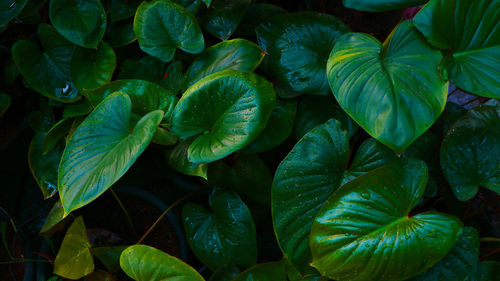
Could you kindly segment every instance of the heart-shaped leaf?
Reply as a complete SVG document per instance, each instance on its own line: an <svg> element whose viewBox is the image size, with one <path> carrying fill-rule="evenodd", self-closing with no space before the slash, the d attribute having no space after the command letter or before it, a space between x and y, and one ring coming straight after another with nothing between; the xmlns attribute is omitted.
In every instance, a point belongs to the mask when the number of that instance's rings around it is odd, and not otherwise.
<svg viewBox="0 0 500 281"><path fill-rule="evenodd" d="M406 21L399 25L388 38L383 45L371 35L354 33L347 34L338 40L330 56L327 67L328 77L334 95L339 103L350 116L373 137L388 146L399 154L432 125L444 109L447 93L448 83L441 79L437 72L437 67L441 59L441 53L427 45L424 39L410 22Z"/></svg>
<svg viewBox="0 0 500 281"><path fill-rule="evenodd" d="M225 41L210 47L197 57L186 72L184 78L183 89L186 89L199 80L211 74L228 69L252 71L260 64L264 56L263 50L255 44L249 41L242 39L232 39L234 40Z"/></svg>
<svg viewBox="0 0 500 281"><path fill-rule="evenodd" d="M496 107L484 106L473 110L453 124L445 137L441 146L441 167L456 197L460 200L465 201L473 198L476 194L480 185L490 189L500 194L500 106Z"/></svg>
<svg viewBox="0 0 500 281"><path fill-rule="evenodd" d="M114 50L105 42L101 42L96 50L79 47L76 48L73 54L70 65L70 72L72 80L76 87L81 90L88 90L97 88L111 81L112 76L116 66L116 56Z"/></svg>
<svg viewBox="0 0 500 281"><path fill-rule="evenodd" d="M198 259L212 271L229 262L232 262L244 268L249 267L256 263L257 257L257 252L256 231L252 216L249 209L236 193L231 191L226 191L216 190L209 196L209 201L210 211L199 205L192 203L185 205L182 212L183 221L188 243Z"/></svg>
<svg viewBox="0 0 500 281"><path fill-rule="evenodd" d="M479 240L478 231L471 227L464 227L463 231L455 245L449 253L440 261L422 274L410 280L413 281L427 281L450 280L461 280L459 281L475 280L475 274L477 270L479 261Z"/></svg>
<svg viewBox="0 0 500 281"><path fill-rule="evenodd" d="M86 48L96 48L103 37L106 29L106 13L100 1L98 0L74 0L70 1L64 0L50 0L49 13L51 21L55 28L60 34L73 43Z"/></svg>
<svg viewBox="0 0 500 281"><path fill-rule="evenodd" d="M130 277L136 281L204 281L205 279L195 270L187 264L176 258L152 247L144 245L135 245L129 247L123 251L120 257L120 265L123 271Z"/></svg>
<svg viewBox="0 0 500 281"><path fill-rule="evenodd" d="M417 6L425 3L429 0L342 0L345 7L362 11L377 12L393 10L410 7Z"/></svg>
<svg viewBox="0 0 500 281"><path fill-rule="evenodd" d="M163 116L163 112L159 110L151 112L140 119L134 128L130 128L130 123L132 103L128 95L121 93L114 93L103 100L76 130L70 137L63 153L59 168L58 188L66 216L72 211L91 202L104 192L124 174L146 148L151 140L155 131Z"/></svg>
<svg viewBox="0 0 500 281"><path fill-rule="evenodd" d="M405 280L421 273L442 259L453 247L462 231L462 224L456 217L433 211L410 216L410 212L423 196L427 182L427 168L424 162L420 160L406 159L402 161L396 161L367 173L349 182L332 194L328 201L323 205L313 223L310 243L313 259L312 265L323 275L339 281L348 280L354 281L369 280Z"/></svg>
<svg viewBox="0 0 500 281"><path fill-rule="evenodd" d="M26 5L28 1L29 0L7 0L5 1L1 1L0 6L0 26L7 24L9 22L17 16L23 9Z"/></svg>
<svg viewBox="0 0 500 281"><path fill-rule="evenodd" d="M287 275L286 275L284 262L280 261L276 262L271 262L259 264L250 268L245 271L241 273L234 279L231 281L287 281Z"/></svg>
<svg viewBox="0 0 500 281"><path fill-rule="evenodd" d="M341 21L331 15L307 12L280 15L262 24L256 29L259 44L267 53L263 63L267 73L273 77L280 83L299 93L326 95L330 93L325 69L328 57L338 38L349 30Z"/></svg>
<svg viewBox="0 0 500 281"><path fill-rule="evenodd" d="M83 219L80 215L74 221L66 233L54 263L54 273L67 279L77 280L94 271L94 264L91 252L90 251L91 245L88 239L86 230Z"/></svg>
<svg viewBox="0 0 500 281"><path fill-rule="evenodd" d="M246 10L250 3L250 0L212 0L207 5L207 9L200 12L199 20L202 25L210 34L223 40L227 40L234 31L245 14Z"/></svg>
<svg viewBox="0 0 500 281"><path fill-rule="evenodd" d="M188 148L188 159L194 163L211 162L220 159L244 147L256 138L265 127L271 115L275 102L276 97L272 84L257 75L250 72L233 70L226 70L208 76L200 80L188 89L183 95L176 106L172 118L172 132L183 139L199 135Z"/></svg>
<svg viewBox="0 0 500 281"><path fill-rule="evenodd" d="M34 90L47 97L62 102L74 102L80 98L78 91L71 81L70 72L70 63L74 48L72 44L61 36L58 33L54 28L46 24L40 24L38 28L38 34L41 44L45 51L43 53L34 42L26 40L20 40L15 43L12 48L12 56L19 70L27 82Z"/></svg>
<svg viewBox="0 0 500 281"><path fill-rule="evenodd" d="M486 97L500 98L500 30L497 25L500 20L500 0L478 0L474 1L464 0L431 0L414 18L415 25L424 35L433 46L443 49L445 56L440 65L444 77L449 78L452 83L469 92Z"/></svg>
<svg viewBox="0 0 500 281"><path fill-rule="evenodd" d="M138 8L134 20L134 32L138 40L140 48L149 55L156 57L164 62L169 62L174 57L176 47L188 53L197 54L202 52L204 48L204 39L200 28L194 16L187 10L181 6L168 0L155 0L151 1L144 1Z"/></svg>
<svg viewBox="0 0 500 281"><path fill-rule="evenodd" d="M308 266L311 261L309 243L309 235L314 218L322 205L333 192L343 184L364 173L394 160L396 155L379 143L372 139L366 141L359 149L350 166L347 170L349 157L349 141L347 133L334 118L314 128L299 141L278 167L275 176L272 189L272 204L273 222L278 242L285 256L293 266L303 273L308 273L312 269Z"/></svg>

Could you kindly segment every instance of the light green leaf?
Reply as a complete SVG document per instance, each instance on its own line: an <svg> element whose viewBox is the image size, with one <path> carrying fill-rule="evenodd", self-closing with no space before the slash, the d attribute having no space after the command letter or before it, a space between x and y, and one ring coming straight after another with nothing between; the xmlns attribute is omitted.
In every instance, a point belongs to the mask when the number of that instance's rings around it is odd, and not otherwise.
<svg viewBox="0 0 500 281"><path fill-rule="evenodd" d="M207 5L208 8L199 13L199 19L201 24L210 34L223 40L227 40L235 30L239 23L242 19L250 3L250 0L211 0Z"/></svg>
<svg viewBox="0 0 500 281"><path fill-rule="evenodd" d="M188 265L180 260L172 256L154 248L144 245L135 245L129 247L123 251L120 257L120 265L123 271L130 277L136 281L204 281L204 279L198 272Z"/></svg>
<svg viewBox="0 0 500 281"><path fill-rule="evenodd" d="M404 159L406 160L393 162L356 178L333 193L319 211L312 226L310 243L313 259L312 265L323 275L336 280L342 281L346 280L355 281L367 280L380 281L404 280L418 275L438 262L452 249L462 231L462 224L456 217L433 211L410 216L410 212L423 196L427 182L427 168L424 162L420 160Z"/></svg>
<svg viewBox="0 0 500 281"><path fill-rule="evenodd" d="M445 55L439 67L444 77L460 88L475 94L487 97L500 98L500 30L497 25L500 20L500 1L496 0L431 0L414 18L415 25L424 35L433 46L443 49Z"/></svg>
<svg viewBox="0 0 500 281"><path fill-rule="evenodd" d="M342 0L345 7L353 9L362 11L375 12L379 12L399 9L417 6L425 3L429 0Z"/></svg>
<svg viewBox="0 0 500 281"><path fill-rule="evenodd" d="M50 0L49 9L49 13L50 19L56 30L67 39L77 45L87 48L96 48L103 37L106 29L106 13L100 1L98 0L73 0L69 1L65 0Z"/></svg>
<svg viewBox="0 0 500 281"><path fill-rule="evenodd" d="M226 70L208 76L200 80L188 89L183 95L176 106L172 118L172 132L183 139L191 137L198 136L191 144L188 150L188 159L194 163L211 162L222 158L246 146L258 136L265 127L271 115L275 102L276 96L271 84L259 76L250 72L233 70Z"/></svg>
<svg viewBox="0 0 500 281"><path fill-rule="evenodd" d="M58 188L66 216L72 211L90 203L115 183L130 167L141 153L145 150L152 138L155 131L163 116L163 112L159 110L151 112L142 117L134 128L130 128L130 123L132 104L128 95L121 93L114 93L103 100L75 131L71 136L63 153L59 169Z"/></svg>
<svg viewBox="0 0 500 281"><path fill-rule="evenodd" d="M439 116L444 109L447 95L448 83L440 78L436 69L442 55L436 50L427 45L424 39L410 22L399 24L383 45L373 37L366 34L350 33L339 39L330 56L327 67L328 77L334 95L341 106L351 117L373 137L388 146L399 154L431 126Z"/></svg>
<svg viewBox="0 0 500 281"><path fill-rule="evenodd" d="M326 72L326 64L329 54L339 38L349 30L340 20L330 15L308 12L286 14L275 17L259 26L256 31L259 44L267 53L263 63L264 70L281 84L297 92L305 94L325 95L330 94Z"/></svg>
<svg viewBox="0 0 500 281"><path fill-rule="evenodd" d="M116 56L114 51L107 43L103 41L98 46L97 50L88 49L80 47L76 48L73 54L70 65L70 70L71 78L75 86L80 90L89 90L97 88L111 81L112 76L116 66Z"/></svg>
<svg viewBox="0 0 500 281"><path fill-rule="evenodd" d="M79 279L94 271L94 262L90 251L91 245L88 239L83 219L80 215L74 221L66 233L54 263L54 274L73 280Z"/></svg>
<svg viewBox="0 0 500 281"><path fill-rule="evenodd" d="M271 262L259 264L250 268L245 271L241 273L234 279L231 281L287 281L287 276L285 270L285 266L283 261L279 261L277 262Z"/></svg>
<svg viewBox="0 0 500 281"><path fill-rule="evenodd" d="M188 242L196 257L205 265L212 270L214 270L228 262L232 262L239 266L244 268L249 267L255 264L257 260L257 250L256 231L252 216L248 208L238 195L237 193L230 191L214 190L209 199L210 211L201 206L193 203L189 203L185 205L182 212L183 222Z"/></svg>
<svg viewBox="0 0 500 281"><path fill-rule="evenodd" d="M134 32L139 42L140 48L149 55L156 57L164 62L171 61L175 53L176 47L190 54L197 54L202 52L204 48L204 39L200 28L194 16L187 10L181 6L168 0L154 0L152 1L145 1L138 7L134 21Z"/></svg>

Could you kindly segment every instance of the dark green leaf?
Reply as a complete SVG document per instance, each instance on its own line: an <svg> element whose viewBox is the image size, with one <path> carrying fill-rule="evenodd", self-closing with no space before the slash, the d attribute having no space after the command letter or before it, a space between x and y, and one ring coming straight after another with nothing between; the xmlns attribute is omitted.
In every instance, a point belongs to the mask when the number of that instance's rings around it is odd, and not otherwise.
<svg viewBox="0 0 500 281"><path fill-rule="evenodd" d="M204 48L204 39L200 28L194 16L187 10L181 6L168 0L154 0L149 2L144 1L137 10L134 22L134 32L139 42L140 48L145 52L165 62L171 61L175 53L176 47L188 53L197 54L202 52Z"/></svg>
<svg viewBox="0 0 500 281"><path fill-rule="evenodd" d="M73 83L80 90L89 90L97 88L111 81L112 76L116 66L116 56L114 50L105 42L101 42L96 50L79 47L76 48L73 54L70 65L70 72Z"/></svg>
<svg viewBox="0 0 500 281"><path fill-rule="evenodd" d="M44 233L49 231L63 220L64 216L64 210L60 200L58 200L53 206L50 211L40 231L40 233Z"/></svg>
<svg viewBox="0 0 500 281"><path fill-rule="evenodd" d="M178 61L173 61L175 62L170 63L167 68L159 84L172 93L177 94L178 94L181 89L181 85L183 82L182 64Z"/></svg>
<svg viewBox="0 0 500 281"><path fill-rule="evenodd" d="M88 99L84 99L72 104L68 105L64 108L63 113L63 118L70 118L84 116L88 114L92 111L93 108Z"/></svg>
<svg viewBox="0 0 500 281"><path fill-rule="evenodd" d="M125 46L135 41L136 39L133 29L133 20L123 20L125 21L120 21L113 23L107 25L107 29L105 37L106 42L112 47L116 48Z"/></svg>
<svg viewBox="0 0 500 281"><path fill-rule="evenodd" d="M427 45L424 39L413 26L409 20L398 25L383 45L375 38L366 34L351 33L344 36L337 42L328 61L327 70L331 88L338 102L351 117L373 137L388 146L399 154L431 126L445 108L448 83L440 78L436 69L442 55L436 50Z"/></svg>
<svg viewBox="0 0 500 281"><path fill-rule="evenodd" d="M55 124L45 135L43 139L42 148L42 154L46 158L45 154L50 151L56 146L58 142L66 136L70 129L73 122L74 121L68 118L66 119L62 119ZM60 148L59 155L59 159L62 152ZM57 175L54 179L56 179L54 182L57 183ZM57 167L59 161L54 165ZM57 184L53 187L57 188Z"/></svg>
<svg viewBox="0 0 500 281"><path fill-rule="evenodd" d="M188 160L188 149L194 139L195 138L190 138L192 139L181 140L173 147L167 152L167 160L169 165L177 171L184 174L194 176L198 176L207 179L207 174L208 164L204 163L193 163Z"/></svg>
<svg viewBox="0 0 500 281"><path fill-rule="evenodd" d="M29 0L5 0L0 2L0 26L6 24L17 16L21 12L28 1Z"/></svg>
<svg viewBox="0 0 500 281"><path fill-rule="evenodd" d="M231 281L241 272L238 267L231 263L229 263L218 268L218 269L214 271L209 280L210 281Z"/></svg>
<svg viewBox="0 0 500 281"><path fill-rule="evenodd" d="M441 260L453 247L462 231L461 222L453 216L433 211L410 216L410 212L422 197L427 183L427 168L424 161L407 159L403 161L396 161L365 174L349 182L332 194L319 211L312 226L310 243L313 259L312 265L323 275L336 280L362 281L367 280L378 281L405 280L421 273Z"/></svg>
<svg viewBox="0 0 500 281"><path fill-rule="evenodd" d="M141 5L142 0L107 0L103 2L108 2L107 8L107 12L111 20L111 22L115 22L121 20L127 19L133 17L138 7L140 3Z"/></svg>
<svg viewBox="0 0 500 281"><path fill-rule="evenodd" d="M183 221L188 243L198 259L212 271L229 262L232 262L239 266L246 268L251 266L257 262L257 252L256 231L252 216L249 209L235 192L218 190L214 191L209 198L209 204L211 211L203 207L193 203L189 203L184 206L182 213Z"/></svg>
<svg viewBox="0 0 500 281"><path fill-rule="evenodd" d="M259 264L250 268L245 271L241 273L234 279L231 281L287 281L287 278L285 270L284 262L280 261L276 262L271 262Z"/></svg>
<svg viewBox="0 0 500 281"><path fill-rule="evenodd" d="M362 11L377 12L400 9L405 8L416 6L426 3L429 0L343 0L343 4L348 8L354 9Z"/></svg>
<svg viewBox="0 0 500 281"><path fill-rule="evenodd" d="M126 246L107 246L103 247L98 247L91 250L92 254L100 260L105 266L108 271L112 273L118 272L120 269L120 256L123 251L128 247Z"/></svg>
<svg viewBox="0 0 500 281"><path fill-rule="evenodd" d="M200 14L199 19L202 25L210 34L223 40L227 40L235 30L245 14L246 10L250 3L250 0L211 0L207 5L208 8Z"/></svg>
<svg viewBox="0 0 500 281"><path fill-rule="evenodd" d="M247 37L251 36L255 36L255 31L258 25L278 15L283 14L287 12L286 10L278 6L272 4L264 3L251 3L247 10L236 31L236 34Z"/></svg>
<svg viewBox="0 0 500 281"><path fill-rule="evenodd" d="M44 132L39 132L34 137L30 144L28 155L28 160L29 166L34 178L41 190L45 199L52 197L57 192L58 174L58 170L63 148L54 144L54 148L46 153L43 152L44 140L48 134Z"/></svg>
<svg viewBox="0 0 500 281"><path fill-rule="evenodd" d="M0 117L5 113L10 106L11 102L11 97L8 95L1 92L0 93Z"/></svg>
<svg viewBox="0 0 500 281"><path fill-rule="evenodd" d="M500 280L500 262L494 261L484 261L479 264L479 266L476 281L493 281Z"/></svg>
<svg viewBox="0 0 500 281"><path fill-rule="evenodd" d="M251 72L232 70L226 70L208 76L198 81L185 92L175 108L172 119L172 132L183 139L199 135L188 148L188 159L194 163L211 162L222 158L244 147L256 138L265 127L271 115L276 99L271 83Z"/></svg>
<svg viewBox="0 0 500 281"><path fill-rule="evenodd" d="M106 13L99 0L73 0L69 1L65 0L50 0L49 13L51 21L54 27L60 34L73 43L86 48L96 48L103 37L106 29Z"/></svg>
<svg viewBox="0 0 500 281"><path fill-rule="evenodd" d="M136 79L148 81L156 83L160 81L164 74L165 70L165 64L160 60L154 57L150 56L146 56L138 60L124 60L120 67L120 71L116 79Z"/></svg>

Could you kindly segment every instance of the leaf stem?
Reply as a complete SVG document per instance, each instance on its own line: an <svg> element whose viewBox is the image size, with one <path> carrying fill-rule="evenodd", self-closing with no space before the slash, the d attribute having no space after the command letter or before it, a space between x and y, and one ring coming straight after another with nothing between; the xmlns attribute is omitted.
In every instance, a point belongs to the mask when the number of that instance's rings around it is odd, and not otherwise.
<svg viewBox="0 0 500 281"><path fill-rule="evenodd" d="M480 238L480 242L496 242L500 243L500 237L482 237L484 238Z"/></svg>
<svg viewBox="0 0 500 281"><path fill-rule="evenodd" d="M131 219L127 210L121 201L116 193L113 188L110 188L110 190L113 196L116 200L125 215L129 225L134 235L137 235L137 233Z"/></svg>

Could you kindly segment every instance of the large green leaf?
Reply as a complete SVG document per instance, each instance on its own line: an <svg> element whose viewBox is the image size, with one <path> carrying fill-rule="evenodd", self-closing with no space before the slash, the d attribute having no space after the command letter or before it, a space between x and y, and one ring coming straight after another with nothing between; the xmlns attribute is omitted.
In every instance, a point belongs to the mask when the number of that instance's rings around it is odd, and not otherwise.
<svg viewBox="0 0 500 281"><path fill-rule="evenodd" d="M96 48L103 37L106 29L106 13L100 1L98 0L73 0L69 1L65 0L50 0L49 11L51 22L60 34L70 41L80 46L87 48Z"/></svg>
<svg viewBox="0 0 500 281"><path fill-rule="evenodd" d="M394 160L396 155L379 143L372 139L366 141L359 149L352 162L351 167L348 166L349 154L349 145L348 134L334 118L316 127L304 136L280 164L276 172L272 189L272 204L273 222L278 242L285 256L299 271L306 273L311 270L308 266L312 260L309 245L309 235L314 218L322 205L333 192L343 184L364 173Z"/></svg>
<svg viewBox="0 0 500 281"><path fill-rule="evenodd" d="M497 25L500 20L500 0L431 0L414 18L415 25L424 35L433 46L443 49L445 55L440 65L440 69L444 72L443 76L459 87L471 93L488 97L500 98L500 30Z"/></svg>
<svg viewBox="0 0 500 281"><path fill-rule="evenodd" d="M310 243L313 259L312 265L323 275L339 281L347 280L354 281L368 280L379 281L405 280L421 273L442 259L453 247L462 231L461 222L453 216L432 211L410 216L411 211L423 196L427 182L427 166L422 160L406 159L402 161L396 161L374 170L351 181L333 193L320 210L312 226Z"/></svg>
<svg viewBox="0 0 500 281"><path fill-rule="evenodd" d="M6 24L13 19L21 12L28 1L29 0L5 0L0 2L0 26Z"/></svg>
<svg viewBox="0 0 500 281"><path fill-rule="evenodd" d="M197 54L202 52L204 48L204 39L200 28L194 16L187 10L181 6L168 0L154 0L152 1L144 1L138 8L134 20L134 32L138 40L141 49L150 55L158 58L164 62L171 61L175 53L176 47L188 53Z"/></svg>
<svg viewBox="0 0 500 281"><path fill-rule="evenodd" d="M436 70L441 58L440 52L428 46L424 39L410 22L406 21L399 25L387 39L383 45L373 37L366 34L350 33L339 39L332 52L328 62L327 70L331 88L336 98L345 111L372 136L392 149L399 154L433 124L445 107L448 83L441 79Z"/></svg>
<svg viewBox="0 0 500 281"><path fill-rule="evenodd" d="M473 110L453 124L445 137L441 146L441 167L456 197L460 200L464 201L473 198L481 185L500 194L500 107L484 106Z"/></svg>
<svg viewBox="0 0 500 281"><path fill-rule="evenodd" d="M245 271L241 273L234 279L231 281L287 281L287 276L285 270L285 265L283 261L279 261L277 262L271 262L259 264L250 268Z"/></svg>
<svg viewBox="0 0 500 281"><path fill-rule="evenodd" d="M34 137L30 144L28 155L28 160L29 166L35 180L39 186L45 199L52 197L57 192L58 176L58 171L63 149L61 146L54 146L51 150L45 153L43 150L44 140L47 134L46 132L38 132Z"/></svg>
<svg viewBox="0 0 500 281"><path fill-rule="evenodd" d="M80 215L74 221L66 233L54 263L54 273L65 278L74 280L79 279L94 271L94 262L90 251L91 245L88 239L83 219Z"/></svg>
<svg viewBox="0 0 500 281"><path fill-rule="evenodd" d="M362 11L377 12L392 10L396 10L398 9L416 6L426 3L429 0L343 0L343 4L347 7L353 9Z"/></svg>
<svg viewBox="0 0 500 281"><path fill-rule="evenodd" d="M107 43L103 41L98 46L97 50L89 49L78 47L74 51L70 66L70 72L72 80L76 87L81 90L88 90L97 88L111 81L112 76L116 66L116 56L114 51Z"/></svg>
<svg viewBox="0 0 500 281"><path fill-rule="evenodd" d="M294 100L282 100L278 99L270 118L265 128L260 135L243 150L243 153L249 154L253 154L267 151L281 144L291 135L294 126L295 116L297 109L297 102Z"/></svg>
<svg viewBox="0 0 500 281"><path fill-rule="evenodd" d="M15 43L12 48L12 56L19 70L30 87L41 94L52 99L63 102L74 102L80 98L79 94L70 77L70 63L74 47L71 43L58 34L54 28L46 24L41 24L38 28L38 36L41 44L45 52L42 52L34 42L26 40L20 40Z"/></svg>
<svg viewBox="0 0 500 281"><path fill-rule="evenodd" d="M204 281L204 278L195 270L187 264L176 258L152 247L144 245L135 245L129 247L123 251L120 257L120 265L123 271L130 277L136 281Z"/></svg>
<svg viewBox="0 0 500 281"><path fill-rule="evenodd" d="M227 40L234 31L244 16L247 8L250 4L250 0L212 0L208 6L208 8L200 13L199 20L203 27L211 34L223 40Z"/></svg>
<svg viewBox="0 0 500 281"><path fill-rule="evenodd" d="M265 50L267 54L263 62L267 73L277 80L281 84L285 85L297 92L309 94L326 95L330 93L326 72L326 63L330 53L340 36L350 30L338 19L330 15L307 12L301 12L277 16L262 24L256 29L259 45Z"/></svg>
<svg viewBox="0 0 500 281"><path fill-rule="evenodd" d="M205 50L202 54L197 57L188 69L184 77L183 89L185 90L199 80L211 74L227 69L253 71L261 62L264 56L263 50L255 44L249 41L242 39L232 39L234 40L224 41Z"/></svg>
<svg viewBox="0 0 500 281"><path fill-rule="evenodd" d="M130 123L132 104L128 95L121 93L114 93L103 100L75 131L71 136L63 153L59 169L58 188L66 216L72 211L91 202L104 192L126 172L148 145L163 116L163 112L159 110L149 113L139 120L134 128L130 128Z"/></svg>
<svg viewBox="0 0 500 281"><path fill-rule="evenodd" d="M255 264L257 260L257 250L256 231L252 216L249 209L236 193L231 191L216 190L209 196L209 201L210 211L199 205L192 203L185 205L182 212L184 226L188 242L191 248L198 259L209 268L213 270L229 262L232 262L239 266L244 268L249 267Z"/></svg>
<svg viewBox="0 0 500 281"><path fill-rule="evenodd" d="M477 270L479 261L479 240L478 231L471 227L465 227L457 242L450 252L440 261L422 274L410 280L413 281L429 281L452 280L463 281L474 280L475 274Z"/></svg>
<svg viewBox="0 0 500 281"><path fill-rule="evenodd" d="M198 81L185 92L175 108L172 119L172 132L183 139L194 136L198 136L188 148L188 159L194 163L211 162L222 158L244 147L256 138L265 127L271 115L275 102L276 97L272 84L257 75L246 71L226 70L208 76Z"/></svg>

